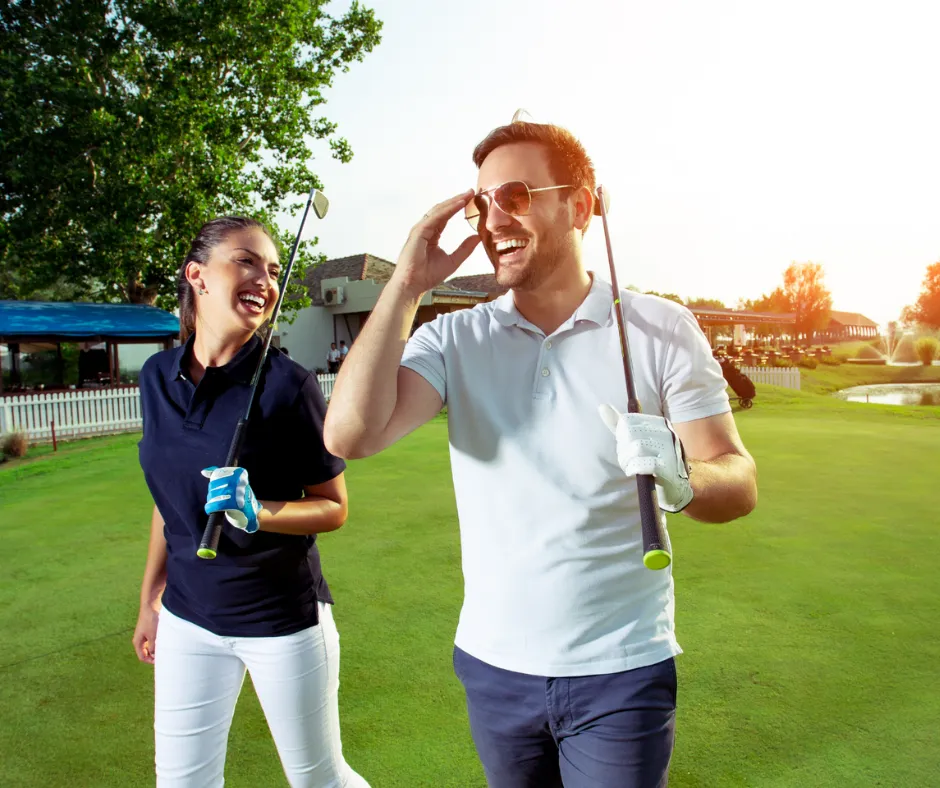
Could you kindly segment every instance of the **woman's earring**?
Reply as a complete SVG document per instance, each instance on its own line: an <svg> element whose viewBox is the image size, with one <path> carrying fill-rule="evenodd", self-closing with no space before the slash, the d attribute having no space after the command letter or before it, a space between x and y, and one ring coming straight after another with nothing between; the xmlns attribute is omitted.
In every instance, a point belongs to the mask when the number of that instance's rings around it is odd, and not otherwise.
<svg viewBox="0 0 940 788"><path fill-rule="evenodd" d="M200 286L199 290L199 294L201 295L204 295L206 291L202 288Z"/></svg>

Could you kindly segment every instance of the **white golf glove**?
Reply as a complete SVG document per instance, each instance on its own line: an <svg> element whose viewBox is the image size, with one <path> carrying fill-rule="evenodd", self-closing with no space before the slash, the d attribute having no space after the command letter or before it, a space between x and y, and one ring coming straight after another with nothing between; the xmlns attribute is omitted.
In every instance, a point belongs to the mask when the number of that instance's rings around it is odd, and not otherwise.
<svg viewBox="0 0 940 788"><path fill-rule="evenodd" d="M639 413L622 414L609 405L603 404L599 406L600 417L616 438L618 462L626 476L654 475L660 508L671 513L681 512L693 499L693 492L689 479L689 467L686 461L684 449L670 422L663 417Z"/></svg>

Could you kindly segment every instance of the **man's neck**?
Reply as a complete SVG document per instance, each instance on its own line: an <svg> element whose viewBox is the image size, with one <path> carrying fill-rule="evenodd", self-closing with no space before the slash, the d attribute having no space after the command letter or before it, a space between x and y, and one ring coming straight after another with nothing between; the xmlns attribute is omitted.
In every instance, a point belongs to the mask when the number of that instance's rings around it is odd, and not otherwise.
<svg viewBox="0 0 940 788"><path fill-rule="evenodd" d="M592 276L579 264L558 268L548 280L534 290L513 290L514 303L518 311L530 322L542 330L546 336L550 335L574 313L587 296L592 286Z"/></svg>

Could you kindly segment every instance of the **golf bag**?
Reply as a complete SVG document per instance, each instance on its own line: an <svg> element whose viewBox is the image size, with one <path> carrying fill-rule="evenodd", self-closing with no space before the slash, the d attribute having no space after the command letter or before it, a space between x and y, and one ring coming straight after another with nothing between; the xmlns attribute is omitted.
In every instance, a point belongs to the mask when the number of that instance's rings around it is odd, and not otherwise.
<svg viewBox="0 0 940 788"><path fill-rule="evenodd" d="M745 408L750 408L756 395L756 388L753 382L747 375L742 372L729 360L721 361L721 366L722 372L728 384L737 396L742 407Z"/></svg>

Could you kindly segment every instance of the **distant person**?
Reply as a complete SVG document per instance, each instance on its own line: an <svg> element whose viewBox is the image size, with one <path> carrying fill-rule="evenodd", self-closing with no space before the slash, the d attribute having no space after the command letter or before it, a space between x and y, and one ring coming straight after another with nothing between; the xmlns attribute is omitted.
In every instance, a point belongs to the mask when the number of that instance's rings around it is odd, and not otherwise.
<svg viewBox="0 0 940 788"><path fill-rule="evenodd" d="M588 270L581 247L595 204L595 171L582 145L564 128L515 122L494 130L476 147L477 187L435 205L413 227L389 281L338 377L323 430L328 450L346 458L375 455L447 408L451 464L460 530L465 595L453 649L455 670L465 689L471 732L490 788L650 788L666 785L673 746L677 689L673 573L644 568L636 473L655 475L660 508L707 522L727 522L751 512L757 499L756 465L739 438L726 394L726 382L691 311L670 301L621 289L636 385L643 413L629 413L612 289ZM481 242L505 294L489 303L440 315L406 339L423 295L448 278ZM462 212L475 231L450 255L437 245L449 221Z"/></svg>
<svg viewBox="0 0 940 788"><path fill-rule="evenodd" d="M336 343L331 343L330 349L327 355L328 371L331 375L337 373L340 365L341 357L340 351L337 348Z"/></svg>
<svg viewBox="0 0 940 788"><path fill-rule="evenodd" d="M228 734L247 669L263 709L290 787L368 786L343 760L338 704L339 639L331 610L333 599L322 572L315 536L341 527L348 513L343 461L325 451L320 434L326 406L315 377L279 353L269 353L239 468L205 467L224 455L246 403L247 391L263 347L256 333L269 319L278 295L279 256L267 228L253 220L227 216L204 224L193 242L178 275L181 332L186 344L148 358L139 376L144 421L139 460L155 503L138 619L132 640L139 659L155 666L155 757L158 788L216 788L223 785ZM224 512L226 521L216 558L210 563L195 556L209 513Z"/></svg>
<svg viewBox="0 0 940 788"><path fill-rule="evenodd" d="M340 354L340 366L345 361L349 351L345 341L341 339L339 348Z"/></svg>

